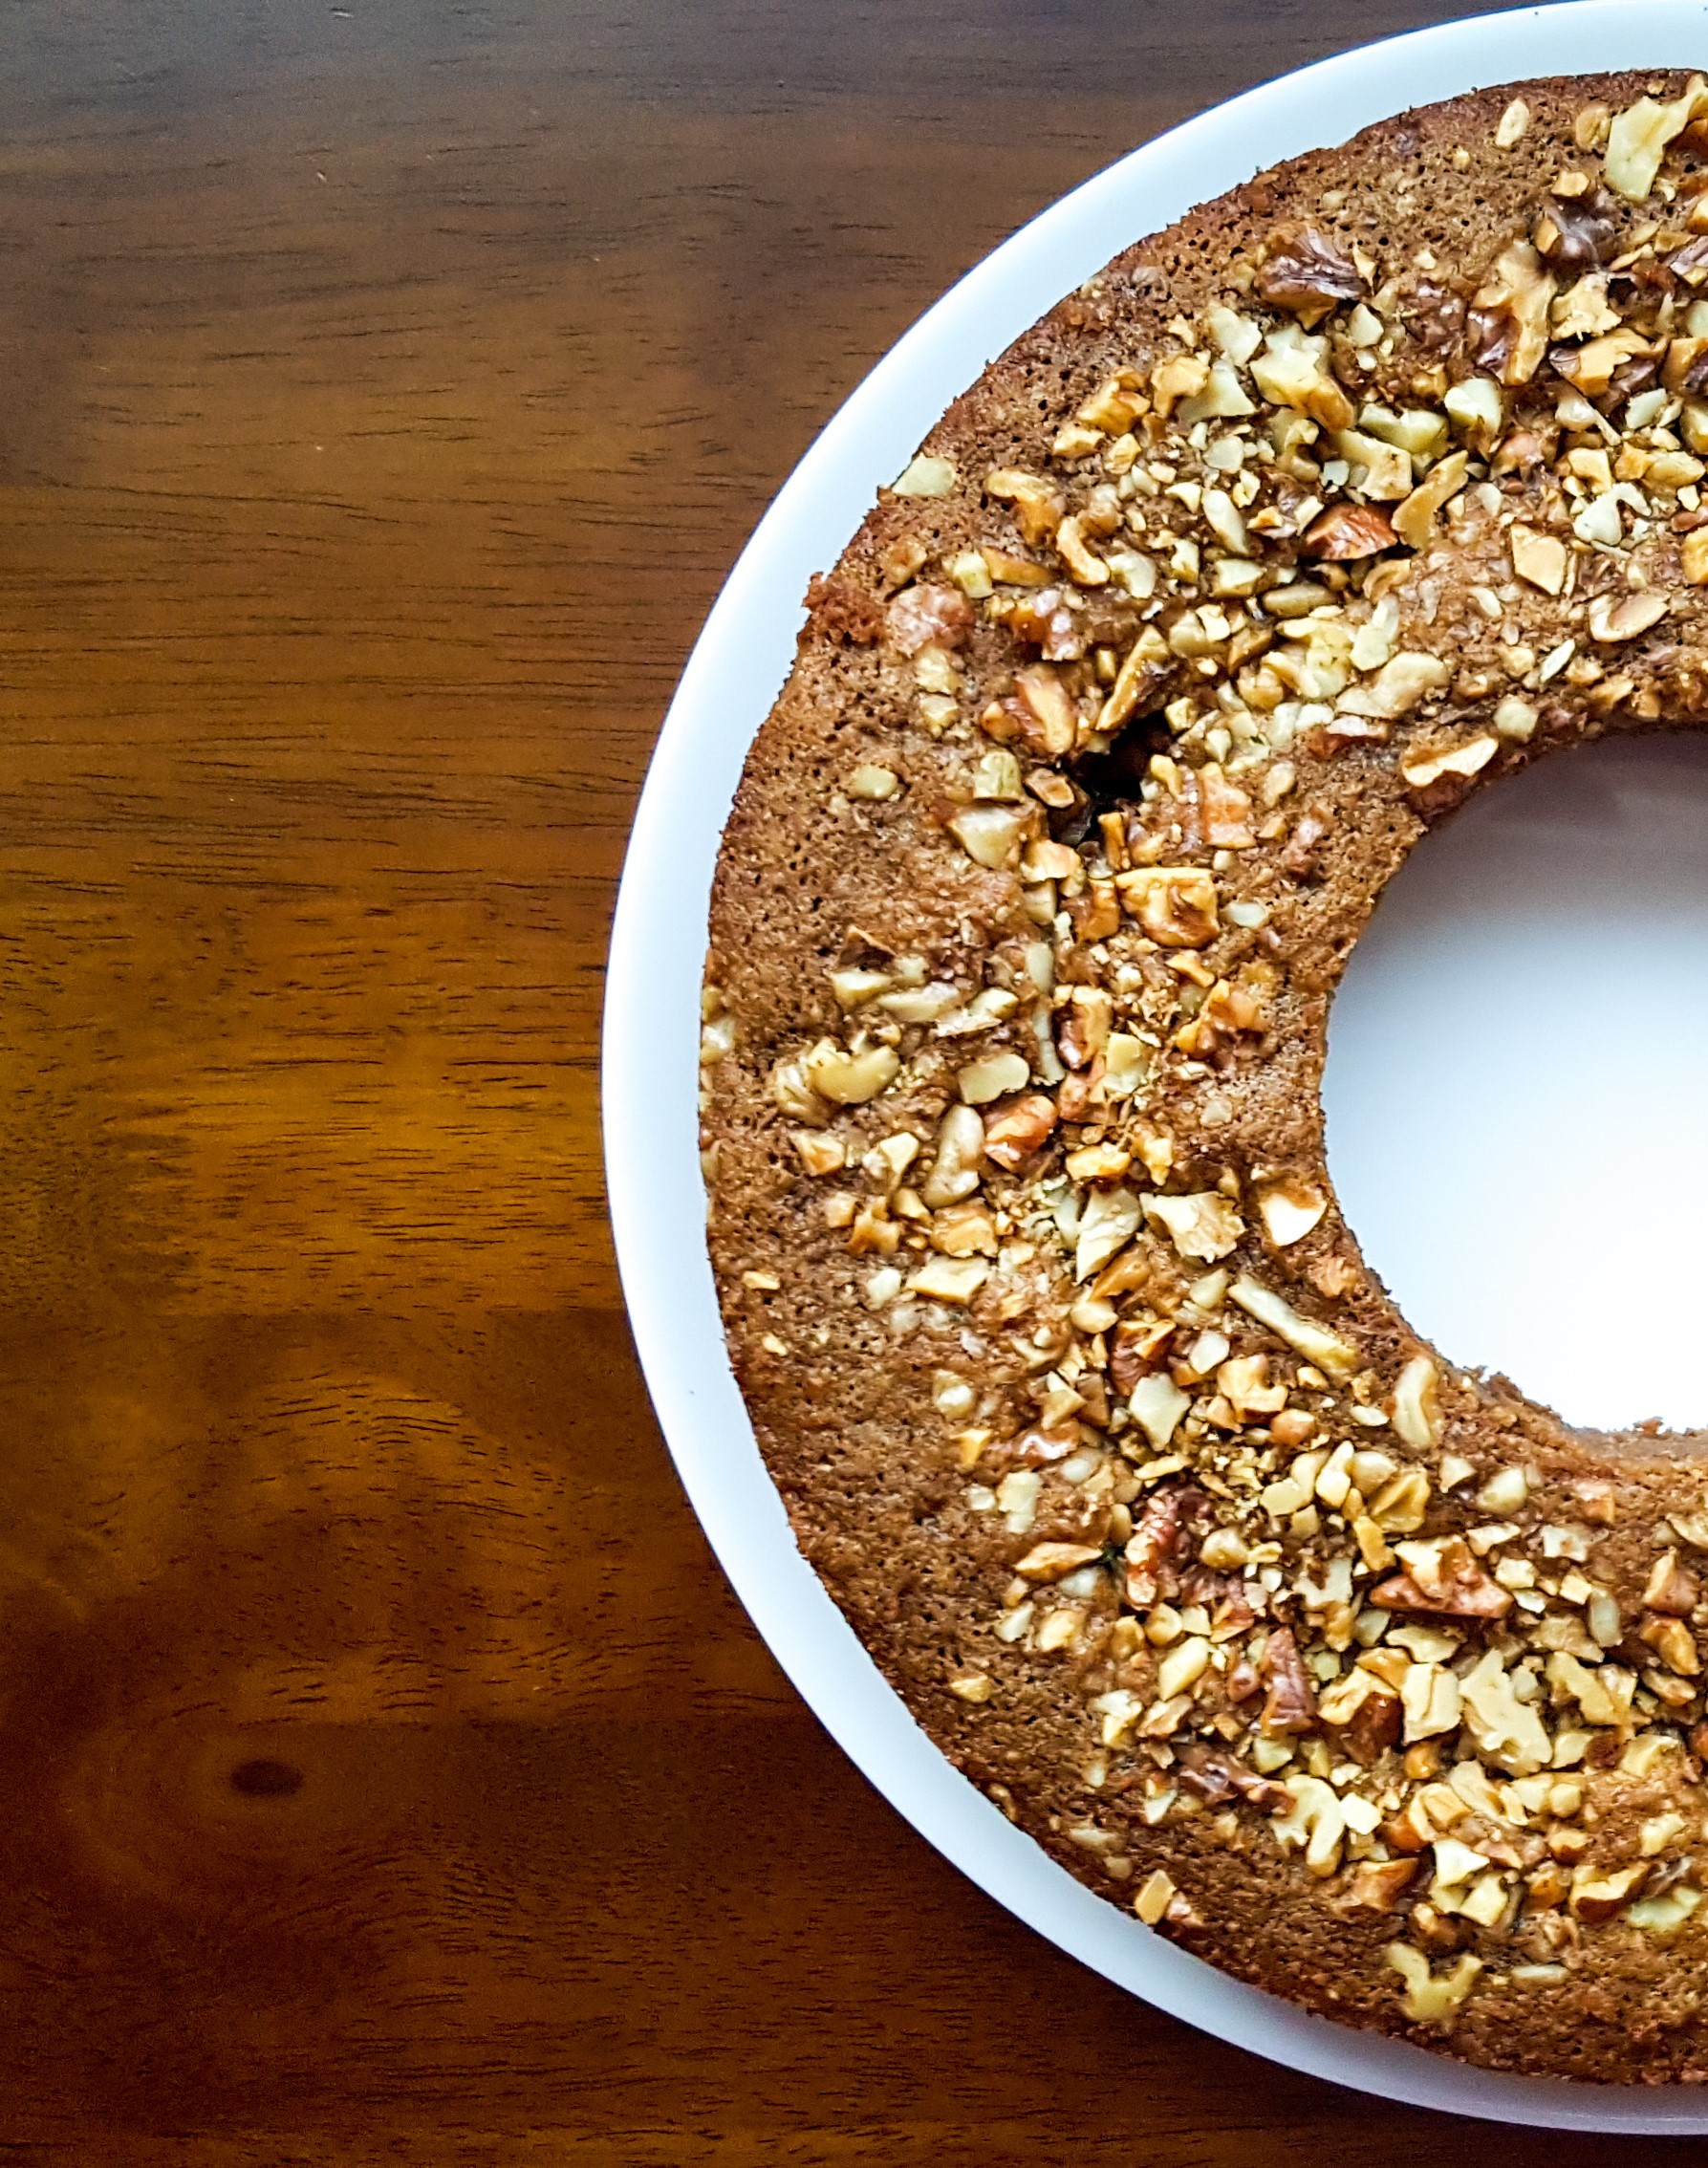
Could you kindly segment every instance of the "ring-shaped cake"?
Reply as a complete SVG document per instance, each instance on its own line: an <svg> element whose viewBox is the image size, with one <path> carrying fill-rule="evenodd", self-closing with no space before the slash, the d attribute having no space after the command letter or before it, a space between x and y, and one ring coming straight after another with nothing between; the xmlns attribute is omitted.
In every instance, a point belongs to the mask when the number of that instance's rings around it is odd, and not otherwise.
<svg viewBox="0 0 1708 2168"><path fill-rule="evenodd" d="M1526 82L1411 113L1269 172L1121 255L1013 345L949 412L811 596L794 672L749 756L717 871L704 1007L703 1138L714 1260L736 1372L802 1549L930 1737L1014 1819L1088 1883L1224 1969L1329 2014L1509 2070L1611 2081L1708 2075L1697 2014L1708 1984L1708 1799L1701 1650L1708 1515L1699 1437L1587 1434L1419 1338L1363 1261L1328 1179L1319 1090L1333 985L1385 882L1418 838L1475 790L1567 743L1708 718L1708 87L1681 72Z"/></svg>

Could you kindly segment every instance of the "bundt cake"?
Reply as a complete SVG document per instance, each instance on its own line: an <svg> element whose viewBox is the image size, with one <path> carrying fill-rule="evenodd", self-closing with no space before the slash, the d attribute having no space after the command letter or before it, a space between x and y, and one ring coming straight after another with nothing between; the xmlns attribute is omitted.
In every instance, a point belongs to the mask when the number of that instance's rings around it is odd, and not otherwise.
<svg viewBox="0 0 1708 2168"><path fill-rule="evenodd" d="M704 1001L703 1121L712 1250L734 1367L802 1550L929 1736L1003 1810L1089 1885L1218 1966L1330 2015L1510 2070L1614 2082L1708 2076L1707 1471L1700 1436L1589 1434L1422 1341L1364 1263L1328 1179L1318 1089L1334 983L1385 882L1418 838L1475 790L1586 738L1708 721L1708 86L1683 72L1534 81L1416 111L1264 174L1119 256L1007 350L950 410L810 596L793 673L748 757L717 870ZM1618 1163L1638 1140L1595 1135L1581 1173ZM1644 1260L1600 1255L1586 1272L1643 1271Z"/></svg>

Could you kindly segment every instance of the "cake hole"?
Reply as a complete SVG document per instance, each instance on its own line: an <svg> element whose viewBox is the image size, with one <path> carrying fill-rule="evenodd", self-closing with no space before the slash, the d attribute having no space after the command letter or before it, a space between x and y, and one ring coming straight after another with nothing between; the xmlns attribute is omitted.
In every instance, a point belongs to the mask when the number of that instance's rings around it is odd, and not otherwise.
<svg viewBox="0 0 1708 2168"><path fill-rule="evenodd" d="M232 1768L230 1779L233 1789L248 1797L274 1798L290 1796L299 1790L303 1782L302 1772L292 1765L273 1759L259 1758L243 1761Z"/></svg>
<svg viewBox="0 0 1708 2168"><path fill-rule="evenodd" d="M1422 840L1387 890L1351 958L1332 1009L1324 1093L1330 1171L1365 1254L1412 1323L1456 1362L1498 1370L1575 1425L1620 1429L1654 1418L1673 1430L1708 1427L1704 1247L1708 1227L1708 736L1692 733L1611 741L1552 754L1512 781L1480 791L1445 828Z"/></svg>

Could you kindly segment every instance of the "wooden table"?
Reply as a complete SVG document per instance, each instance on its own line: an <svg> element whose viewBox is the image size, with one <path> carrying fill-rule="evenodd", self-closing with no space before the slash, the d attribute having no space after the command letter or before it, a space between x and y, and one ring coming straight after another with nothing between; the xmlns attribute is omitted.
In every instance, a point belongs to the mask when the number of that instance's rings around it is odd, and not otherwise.
<svg viewBox="0 0 1708 2168"><path fill-rule="evenodd" d="M4 1672L0 1672L0 2135L8 2158L93 2163L916 2164L1456 2161L1469 2137L1504 2161L1601 2162L1605 2146L1486 2134L1380 2108L1218 2048L1078 1969L968 1887L875 1797L796 1701L727 1593L671 1475L626 1339L601 1205L595 1073L603 943L629 816L677 668L743 537L810 437L916 312L1019 221L1141 138L1248 82L1453 5L1011 0L11 0L0 29L2 705L0 873Z"/></svg>

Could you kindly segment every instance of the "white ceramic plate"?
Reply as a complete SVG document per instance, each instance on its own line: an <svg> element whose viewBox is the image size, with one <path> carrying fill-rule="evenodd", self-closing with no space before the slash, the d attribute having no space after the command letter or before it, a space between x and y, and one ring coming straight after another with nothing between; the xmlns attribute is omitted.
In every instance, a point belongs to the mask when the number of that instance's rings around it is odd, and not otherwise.
<svg viewBox="0 0 1708 2168"><path fill-rule="evenodd" d="M1245 94L1135 151L1045 212L972 271L898 342L823 431L762 521L715 606L684 672L654 757L628 854L611 949L604 1038L604 1119L610 1202L620 1268L641 1362L680 1474L725 1572L773 1653L828 1729L895 1807L948 1858L1005 1907L1104 1976L1210 2033L1283 2064L1397 2100L1524 2124L1630 2132L1708 2133L1708 2103L1696 2089L1620 2089L1499 2077L1405 2045L1338 2027L1221 1975L1075 1882L952 1768L914 1723L797 1551L728 1366L705 1248L695 1107L698 1003L710 883L721 833L746 752L789 671L808 576L832 565L882 486L894 478L946 406L1014 336L1121 249L1273 163L1345 137L1397 111L1492 83L1559 72L1708 63L1708 0L1573 0L1440 27L1347 54Z"/></svg>

